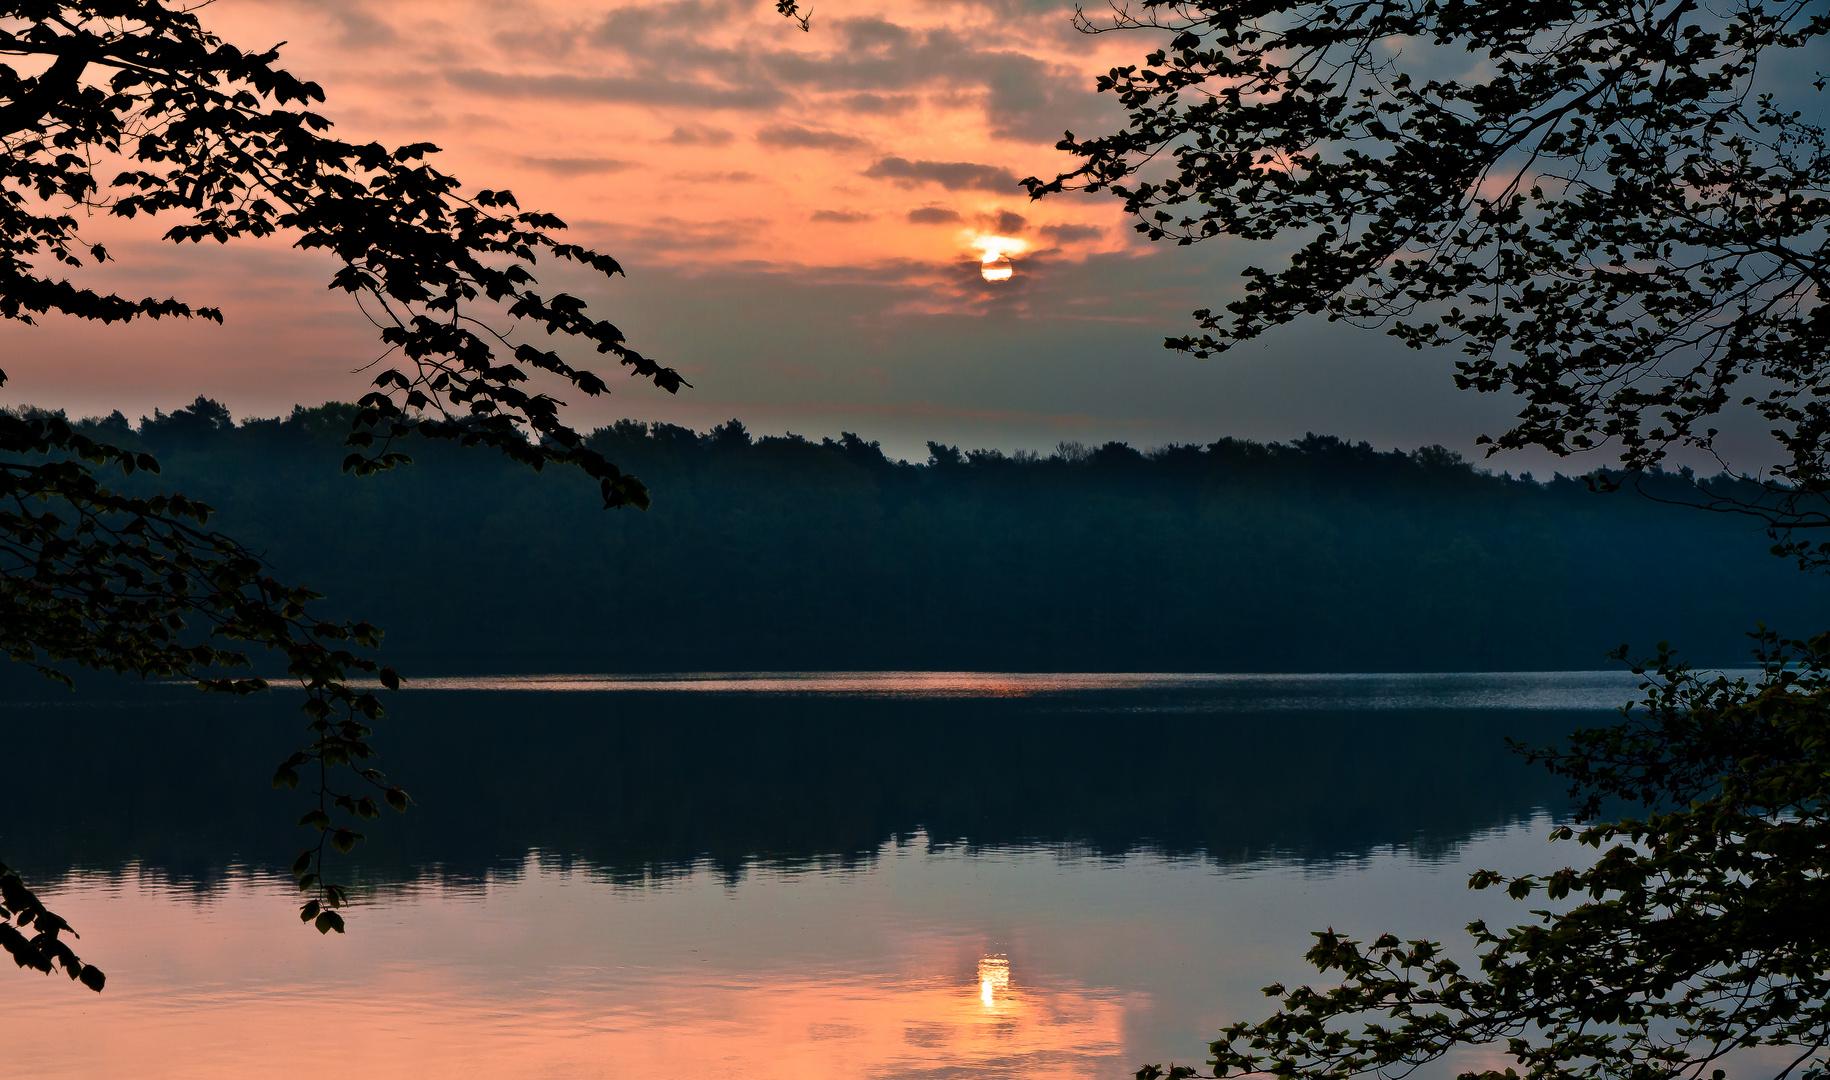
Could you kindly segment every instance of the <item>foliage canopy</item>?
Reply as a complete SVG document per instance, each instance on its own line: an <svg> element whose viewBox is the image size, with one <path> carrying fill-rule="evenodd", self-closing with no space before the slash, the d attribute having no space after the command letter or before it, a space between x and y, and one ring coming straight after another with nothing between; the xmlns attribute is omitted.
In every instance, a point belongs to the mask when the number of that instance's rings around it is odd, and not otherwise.
<svg viewBox="0 0 1830 1080"><path fill-rule="evenodd" d="M50 274L110 260L105 246L83 242L76 208L122 217L176 216L164 238L179 243L291 234L298 249L329 251L339 262L330 287L350 293L380 327L382 340L403 362L378 374L353 437L349 467L361 471L400 462L385 440L408 433L489 445L533 466L563 462L598 479L606 505L646 504L642 485L581 445L581 436L559 418L560 400L525 388L530 371L547 373L589 396L605 392L605 380L550 351L509 341L514 326L536 327L590 346L672 393L685 384L678 373L627 347L621 332L570 294L543 295L529 267L541 256L611 275L622 272L615 259L557 238L565 223L549 213L521 211L511 192L484 189L466 197L457 180L426 163L433 144L353 144L329 137L330 122L302 107L324 99L322 88L275 67L277 49L249 53L208 33L193 13L155 0L0 3L0 55L42 69L33 74L0 65L0 316L27 321L49 312L105 322L178 316L221 319L220 311L171 299L133 299L86 289Z"/></svg>
<svg viewBox="0 0 1830 1080"><path fill-rule="evenodd" d="M561 400L530 386L535 377L594 396L607 390L604 378L553 351L513 340L517 328L539 329L607 356L671 393L685 384L678 374L626 346L622 333L569 293L542 293L530 268L541 258L613 276L621 269L609 256L559 238L565 224L551 214L522 210L511 192L485 189L470 194L427 162L436 146L344 143L310 107L324 91L276 67L277 49L250 52L211 35L191 10L156 0L8 0L0 3L0 250L0 317L29 323L46 314L106 322L182 316L221 320L221 311L174 298L134 298L83 287L68 275L114 258L81 232L85 215L173 219L163 238L179 244L291 235L295 248L327 251L338 262L329 287L349 293L379 327L389 366L360 401L343 468L361 474L408 462L395 441L410 434L492 447L527 466L570 465L595 480L605 507L648 505L645 486L596 452L560 417ZM279 766L274 786L298 786L304 769L315 803L300 822L318 834L293 869L308 898L300 913L321 931L342 930L343 889L322 878L325 847L347 852L362 836L350 826L408 798L371 767L368 723L382 712L376 696L348 680L369 673L392 689L399 677L354 650L377 644L374 626L312 619L305 610L316 594L273 580L259 556L208 526L210 507L181 495L127 497L103 484L100 473L158 470L156 460L78 433L57 417L0 416L0 649L66 681L60 663L146 676L195 679L204 689L240 694L266 689L264 678L224 672L248 666L247 645L278 654L287 675L305 688L310 742ZM48 971L54 963L98 990L102 973L83 966L58 936L68 928L3 871L0 945L21 965Z"/></svg>
<svg viewBox="0 0 1830 1080"><path fill-rule="evenodd" d="M1025 181L1034 197L1071 188L1117 194L1148 238L1186 244L1226 236L1267 243L1279 263L1246 268L1240 298L1196 313L1201 333L1170 339L1168 346L1207 357L1305 315L1381 327L1411 347L1458 346L1457 385L1524 398L1515 426L1491 440L1495 449L1541 447L1562 455L1612 443L1629 471L1647 470L1677 446L1715 452L1717 414L1744 406L1771 424L1785 452L1762 498L1738 507L1769 519L1789 553L1824 564L1830 548L1791 539L1793 529L1830 527L1822 497L1830 488L1830 369L1824 362L1830 319L1821 297L1830 275L1830 162L1814 83L1801 73L1822 62L1830 15L1803 0L1741 0L1725 7L1684 0L1465 3L1460 0L1139 0L1086 31L1153 30L1169 38L1141 64L1116 68L1098 80L1128 114L1123 130L1059 143L1083 163L1054 179Z"/></svg>
<svg viewBox="0 0 1830 1080"><path fill-rule="evenodd" d="M1587 865L1537 877L1476 871L1469 886L1548 902L1533 922L1497 930L1477 921L1468 928L1479 957L1477 971L1464 970L1439 943L1383 935L1368 943L1323 931L1307 958L1330 986L1265 989L1281 1008L1265 1021L1234 1023L1212 1044L1214 1074L1328 1078L1405 1075L1466 1045L1492 1046L1515 1064L1505 1076L1719 1080L1728 1071L1815 1080L1825 1074L1830 1036L1830 957L1822 930L1830 841L1830 636L1789 642L1761 636L1761 675L1753 680L1698 674L1663 653L1646 669L1645 696L1618 725L1579 731L1565 749L1521 750L1568 780L1578 801L1577 824L1556 827L1552 839L1576 841L1597 853ZM1594 821L1611 799L1643 806L1643 815ZM1192 1068L1146 1066L1139 1078L1194 1076ZM1460 1073L1463 1078L1503 1075L1490 1069Z"/></svg>

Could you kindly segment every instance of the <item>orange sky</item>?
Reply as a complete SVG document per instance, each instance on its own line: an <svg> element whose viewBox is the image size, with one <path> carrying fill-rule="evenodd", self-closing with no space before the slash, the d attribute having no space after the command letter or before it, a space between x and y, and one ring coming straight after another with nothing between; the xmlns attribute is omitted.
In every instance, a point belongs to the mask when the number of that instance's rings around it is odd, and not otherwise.
<svg viewBox="0 0 1830 1080"><path fill-rule="evenodd" d="M394 141L436 138L457 174L509 187L627 252L661 264L825 268L947 263L974 253L973 236L1004 231L1045 252L1113 251L1125 243L1114 203L1063 200L1033 208L1015 180L1032 173L1050 177L1068 159L1052 148L1063 127L1101 117L1092 77L1135 52L1134 42L1074 34L1059 6L1018 12L981 5L847 3L817 10L806 34L764 4L689 0L675 4L594 4L405 0L384 4L231 0L206 15L229 41L287 38L286 61L333 91L328 111L347 134Z"/></svg>
<svg viewBox="0 0 1830 1080"><path fill-rule="evenodd" d="M696 387L676 399L625 381L611 399L572 403L581 428L627 416L704 427L736 415L758 432L855 430L917 460L925 439L1010 449L1120 438L1144 446L1221 437L1294 438L1312 429L1404 448L1435 441L1462 448L1505 421L1505 403L1458 394L1448 383L1449 358L1408 355L1377 334L1302 325L1222 361L1196 361L1161 349L1163 337L1192 329L1191 309L1225 302L1244 262L1268 255L1214 243L1183 249L1145 245L1109 196L1066 195L1032 203L1015 181L1071 164L1053 145L1063 130L1110 131L1121 118L1093 89L1097 73L1141 59L1152 38L1076 33L1069 4L1032 0L892 4L874 0L819 2L805 33L760 0L214 0L202 17L226 39L254 48L284 41L283 64L327 89L326 113L343 139L439 143L444 167L472 189L510 187L527 207L552 211L627 267L628 279L551 278L623 328L636 348L680 369ZM8 381L0 401L136 416L208 393L245 417L362 393L367 379L350 374L380 352L372 331L344 296L325 292L332 266L277 242L174 250L143 225L96 220L85 227L121 260L84 282L222 306L228 325L0 325ZM979 261L988 252L1012 257L1009 281L983 281Z"/></svg>
<svg viewBox="0 0 1830 1080"><path fill-rule="evenodd" d="M839 268L936 267L976 255L974 237L1001 233L1069 258L1126 245L1116 203L1061 199L1032 207L1017 178L1052 174L1070 159L1052 148L1064 127L1111 122L1091 89L1094 75L1132 57L1136 41L1076 34L1056 5L1026 11L975 4L845 3L817 9L806 33L762 3L690 0L667 4L398 0L388 4L278 0L223 0L205 16L227 39L262 44L285 37L287 65L323 83L333 93L327 111L347 137L438 141L446 150L446 167L562 213L576 228L640 263L690 267Z"/></svg>

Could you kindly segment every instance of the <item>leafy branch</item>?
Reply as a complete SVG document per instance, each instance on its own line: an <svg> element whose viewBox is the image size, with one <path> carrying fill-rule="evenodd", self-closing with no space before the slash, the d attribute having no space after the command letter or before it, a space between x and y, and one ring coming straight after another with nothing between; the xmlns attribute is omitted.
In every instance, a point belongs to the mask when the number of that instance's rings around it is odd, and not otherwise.
<svg viewBox="0 0 1830 1080"><path fill-rule="evenodd" d="M0 55L54 59L48 71L32 77L0 64L0 211L0 316L21 320L53 312L106 322L141 317L222 317L219 310L168 300L99 294L47 276L31 260L48 255L61 268L78 268L112 258L102 246L84 243L70 208L82 207L121 217L180 215L164 238L182 244L296 233L295 247L328 251L340 261L329 287L353 294L381 327L383 344L406 362L377 376L351 431L346 468L362 474L408 461L387 442L408 433L490 447L536 469L552 463L576 467L598 481L605 506L648 505L646 487L583 445L583 437L560 418L561 400L523 386L537 372L593 397L607 391L604 378L548 349L510 341L513 328L525 326L587 345L671 394L687 384L677 372L630 348L617 326L591 315L583 301L568 293L544 294L530 268L542 257L610 276L623 272L610 256L558 238L566 223L549 213L522 210L511 192L485 189L464 197L457 179L426 164L430 142L392 148L334 140L327 119L300 107L325 98L322 88L277 68L278 51L247 52L206 32L193 13L148 0L0 4Z"/></svg>
<svg viewBox="0 0 1830 1080"><path fill-rule="evenodd" d="M1503 1076L1600 1080L1719 1080L1731 1054L1761 1046L1787 1050L1772 1079L1824 1077L1830 1023L1830 946L1820 928L1830 897L1830 636L1788 642L1764 631L1756 635L1763 672L1756 680L1701 673L1677 662L1667 647L1641 667L1643 699L1616 725L1580 731L1566 748L1516 749L1571 780L1579 822L1553 828L1552 840L1576 842L1596 853L1586 866L1534 877L1480 869L1469 877L1473 889L1503 888L1514 900L1542 899L1532 921L1497 929L1480 920L1467 927L1478 963L1464 968L1440 943L1381 935L1366 943L1324 930L1306 957L1327 985L1265 988L1280 1008L1267 1020L1229 1024L1211 1047L1213 1076L1257 1074L1312 1080L1404 1076L1460 1047L1487 1047L1515 1063ZM1595 820L1608 799L1642 806L1642 815ZM1140 1070L1141 1079L1195 1076L1189 1066ZM1464 1080L1502 1076L1492 1069L1458 1074Z"/></svg>
<svg viewBox="0 0 1830 1080"><path fill-rule="evenodd" d="M1830 282L1830 155L1824 130L1793 102L1758 90L1763 60L1813 47L1830 31L1830 15L1801 0L1748 0L1719 11L1689 0L1476 5L1429 0L1265 0L1142 0L1078 22L1087 33L1142 32L1166 39L1139 64L1114 68L1097 81L1127 112L1122 130L1057 144L1082 162L1054 178L1025 180L1033 198L1073 189L1115 194L1150 240L1189 244L1224 236L1275 244L1282 265L1246 267L1238 299L1194 312L1201 332L1168 339L1168 347L1209 357L1304 316L1382 328L1411 348L1457 347L1457 386L1522 398L1514 426L1486 440L1493 450L1539 447L1561 455L1612 445L1628 473L1645 473L1677 447L1715 453L1719 413L1743 408L1770 425L1784 455L1751 510L1769 518L1782 553L1830 566L1830 545L1791 541L1794 528L1821 528L1830 487L1830 414L1824 286Z"/></svg>
<svg viewBox="0 0 1830 1080"><path fill-rule="evenodd" d="M267 678L235 671L254 666L243 645L256 645L283 662L286 677L302 689L311 742L291 755L275 775L275 785L297 786L299 766L317 764L317 805L302 823L318 826L321 839L295 863L301 889L313 893L304 908L320 930L341 929L346 890L325 878L325 843L346 854L362 835L330 819L332 810L358 820L380 815L375 798L333 791L331 778L346 771L402 812L409 798L366 762L374 757L366 722L384 714L377 696L350 683L354 675L376 676L388 689L398 689L399 675L354 650L377 647L381 632L365 622L331 622L310 618L306 606L319 595L275 580L259 557L225 535L206 530L212 508L180 495L129 496L102 486L96 468L158 471L154 458L90 439L56 416L0 416L0 520L0 652L70 686L66 664L151 678L192 679L204 691L242 696L270 688ZM61 927L39 915L37 926ZM31 953L13 952L26 967Z"/></svg>

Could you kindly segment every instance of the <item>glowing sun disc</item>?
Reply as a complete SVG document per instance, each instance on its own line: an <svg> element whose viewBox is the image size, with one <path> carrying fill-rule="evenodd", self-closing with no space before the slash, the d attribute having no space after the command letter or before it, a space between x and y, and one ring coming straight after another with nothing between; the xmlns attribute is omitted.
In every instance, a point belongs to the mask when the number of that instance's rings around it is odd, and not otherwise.
<svg viewBox="0 0 1830 1080"><path fill-rule="evenodd" d="M1009 256L1024 251L1028 246L1027 242L1019 238L988 235L979 235L971 241L970 246L979 250L982 276L986 282L1006 281L1012 277L1014 271Z"/></svg>

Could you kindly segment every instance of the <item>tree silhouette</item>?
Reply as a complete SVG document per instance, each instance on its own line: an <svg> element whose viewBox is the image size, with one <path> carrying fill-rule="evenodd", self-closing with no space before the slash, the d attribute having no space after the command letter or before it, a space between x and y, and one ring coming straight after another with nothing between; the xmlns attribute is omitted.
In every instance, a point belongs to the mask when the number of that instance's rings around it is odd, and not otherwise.
<svg viewBox="0 0 1830 1080"><path fill-rule="evenodd" d="M1682 446L1714 453L1717 415L1745 407L1769 423L1785 455L1750 498L1723 499L1700 487L1698 503L1761 515L1780 553L1830 568L1830 544L1800 538L1829 525L1830 344L1830 149L1797 101L1809 83L1796 74L1830 30L1822 5L1754 0L1714 6L1683 0L1464 3L1460 0L1142 0L1083 30L1163 32L1167 45L1098 79L1128 114L1122 131L1059 142L1083 164L1053 179L1025 181L1036 198L1073 188L1116 194L1149 239L1187 244L1224 236L1273 244L1277 266L1246 268L1242 298L1195 313L1201 331L1166 344L1205 357L1304 316L1382 327L1410 347L1459 346L1458 387L1521 395L1525 406L1492 448L1540 447L1561 455L1611 444L1636 477ZM1761 635L1762 676L1753 682L1701 676L1662 652L1644 667L1646 698L1616 726L1577 733L1568 749L1527 753L1571 780L1583 821L1615 798L1641 805L1641 815L1554 832L1595 849L1592 865L1535 878L1478 871L1469 884L1554 903L1517 927L1469 927L1479 964L1467 969L1435 942L1382 937L1363 943L1326 930L1308 955L1324 986L1266 989L1280 1009L1265 1021L1233 1023L1212 1046L1214 1075L1264 1074L1318 1080L1403 1076L1467 1047L1486 1047L1508 1064L1460 1072L1461 1078L1703 1079L1764 1067L1749 1051L1780 1048L1771 1076L1821 1079L1830 1068L1830 958L1820 931L1830 807L1830 636L1787 643ZM1139 1079L1194 1076L1193 1067L1148 1065Z"/></svg>
<svg viewBox="0 0 1830 1080"><path fill-rule="evenodd" d="M332 287L349 293L380 329L388 366L360 400L343 467L360 475L408 462L398 443L411 435L490 447L537 470L549 464L574 467L596 480L605 507L647 506L646 488L595 451L561 417L561 402L533 380L595 396L608 388L601 375L513 336L532 327L603 354L670 393L686 385L677 373L629 348L615 325L592 316L575 295L542 293L530 268L542 257L610 276L621 272L613 258L558 238L565 224L551 214L521 210L510 191L463 193L457 180L427 163L435 145L353 144L329 136L330 122L308 110L324 91L275 66L278 50L248 51L210 35L191 11L154 0L14 0L0 4L0 116L0 316L28 323L48 314L110 323L145 318L223 318L218 310L173 298L134 298L86 288L70 277L113 256L80 232L83 214L173 219L163 237L178 244L290 235L295 247L336 256ZM314 593L274 581L257 555L207 526L211 508L176 494L134 499L106 488L99 474L158 469L155 460L74 432L59 417L0 416L0 648L66 682L60 664L197 681L203 689L238 694L267 689L267 681L248 672L250 646L274 653L305 691L311 741L278 768L275 786L306 782L316 799L300 823L317 831L293 869L307 898L300 913L321 931L341 930L344 889L323 879L325 846L347 852L362 836L350 825L408 800L370 766L369 722L382 712L377 698L348 680L369 673L392 689L399 677L355 649L376 645L375 627L313 620L305 610ZM22 967L60 968L99 991L104 980L59 938L68 927L0 868L0 942Z"/></svg>
<svg viewBox="0 0 1830 1080"><path fill-rule="evenodd" d="M1464 3L1451 0L1141 0L1100 23L1079 17L1087 32L1152 31L1167 35L1167 45L1098 79L1128 114L1123 130L1058 143L1083 163L1058 177L1024 181L1034 197L1075 189L1116 194L1149 239L1188 244L1225 236L1268 244L1275 264L1246 268L1242 298L1195 313L1201 331L1166 343L1205 358L1303 316L1381 327L1410 347L1458 346L1457 386L1523 397L1515 426L1490 440L1495 449L1540 447L1561 455L1611 444L1635 476L1680 446L1715 452L1717 414L1743 408L1768 421L1785 453L1759 498L1732 504L1699 493L1698 502L1766 518L1783 550L1809 564L1830 564L1830 545L1799 538L1830 526L1830 369L1823 361L1830 319L1821 298L1830 276L1830 156L1811 96L1825 87L1804 77L1830 24L1821 7L1793 0L1742 0L1722 10L1690 0Z"/></svg>
<svg viewBox="0 0 1830 1080"><path fill-rule="evenodd" d="M1830 956L1818 925L1826 900L1826 739L1830 729L1830 635L1791 643L1761 636L1762 675L1753 681L1698 675L1663 654L1646 670L1645 697L1620 725L1577 732L1566 749L1527 752L1570 781L1579 823L1553 829L1553 840L1575 840L1596 852L1590 865L1535 877L1475 871L1470 888L1503 887L1513 899L1539 898L1548 905L1525 924L1496 929L1479 920L1468 927L1479 963L1464 968L1438 943L1384 935L1363 943L1329 930L1318 934L1307 959L1325 979L1323 987L1266 987L1281 1008L1267 1020L1230 1024L1212 1045L1214 1076L1254 1074L1336 1080L1362 1076L1405 1076L1464 1047L1489 1046L1512 1065L1458 1073L1460 1080L1551 1077L1719 1080L1727 1073L1822 1078L1830 1035ZM1592 822L1609 799L1639 805L1640 815ZM1140 1080L1195 1075L1191 1067L1150 1065L1139 1071Z"/></svg>

